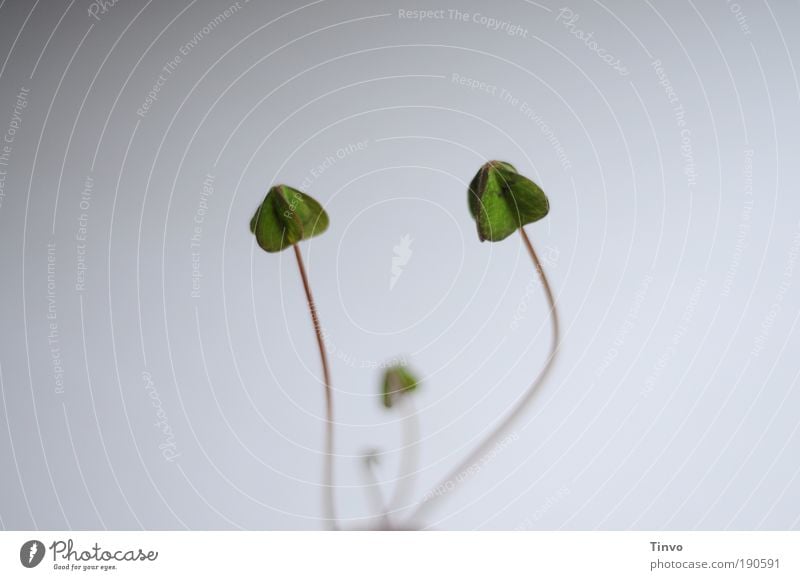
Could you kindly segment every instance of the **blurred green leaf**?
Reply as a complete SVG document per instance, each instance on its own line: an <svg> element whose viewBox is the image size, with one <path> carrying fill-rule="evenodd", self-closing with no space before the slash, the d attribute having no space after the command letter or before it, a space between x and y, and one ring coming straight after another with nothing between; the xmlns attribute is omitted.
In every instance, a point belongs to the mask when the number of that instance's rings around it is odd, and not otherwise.
<svg viewBox="0 0 800 580"><path fill-rule="evenodd" d="M419 384L419 380L415 376L405 365L394 365L386 369L384 373L382 391L383 403L386 408L391 408L400 398L415 390Z"/></svg>

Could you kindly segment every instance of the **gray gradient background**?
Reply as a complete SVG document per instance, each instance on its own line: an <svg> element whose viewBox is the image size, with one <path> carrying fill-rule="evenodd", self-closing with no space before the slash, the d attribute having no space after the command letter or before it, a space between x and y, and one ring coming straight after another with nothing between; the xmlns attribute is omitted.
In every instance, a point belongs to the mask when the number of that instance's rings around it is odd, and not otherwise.
<svg viewBox="0 0 800 580"><path fill-rule="evenodd" d="M422 22L399 18L398 9L453 8L448 4L378 1L248 2L199 41L167 80L147 116L136 115L165 63L231 3L118 1L96 20L87 1L0 2L0 133L7 134L21 87L30 92L14 138L1 209L0 524L4 528L194 528L319 529L324 407L313 333L292 254L268 255L256 249L246 224L270 183L300 184L324 203L333 221L327 234L302 245L331 351L336 400L338 509L347 526L371 525L359 457L368 447L384 450L379 472L390 494L402 444L399 414L383 412L376 397L379 362L403 355L425 378L416 402L423 437L415 498L439 480L504 413L541 368L550 340L546 304L518 235L500 244L479 244L466 205L465 185L486 158L509 160L544 186L551 200L551 216L528 228L557 293L565 334L556 370L505 446L419 525L447 529L796 529L800 526L798 270L800 141L798 2L613 2L459 2L461 9L521 26L524 37L451 18ZM207 174L215 176L199 243L200 295L192 298L192 232ZM393 248L405 234L413 238L411 258L390 290ZM87 214L86 288L76 289L79 218ZM629 74L620 74L572 33L579 28L622 62ZM176 459L165 460L153 392L175 437ZM452 82L454 72L498 87L494 94ZM80 206L87 175L95 180L88 209ZM672 104L654 65L658 59L674 93ZM48 297L48 244L53 244L54 278ZM56 386L54 351L63 366L63 393ZM565 6L580 18L570 26L557 16ZM360 141L365 147L337 158L337 151ZM336 159L315 176L310 172L330 156ZM58 343L48 343L51 322L57 326ZM684 109L683 135L673 107Z"/></svg>

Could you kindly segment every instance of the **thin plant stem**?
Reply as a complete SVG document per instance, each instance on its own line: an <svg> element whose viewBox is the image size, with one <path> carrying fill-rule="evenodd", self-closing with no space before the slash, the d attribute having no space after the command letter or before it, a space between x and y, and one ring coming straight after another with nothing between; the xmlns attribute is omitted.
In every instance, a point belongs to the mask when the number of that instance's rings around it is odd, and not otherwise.
<svg viewBox="0 0 800 580"><path fill-rule="evenodd" d="M409 396L403 396L400 402L403 408L404 415L402 420L403 440L400 463L395 489L391 502L387 504L384 500L374 468L377 462L376 455L372 453L364 455L364 463L367 499L372 505L373 510L380 514L383 529L388 530L393 529L392 518L390 514L402 511L409 496L413 490L418 461L417 447L419 438L419 423L414 405Z"/></svg>
<svg viewBox="0 0 800 580"><path fill-rule="evenodd" d="M412 522L417 520L434 505L442 496L450 493L474 471L471 467L480 464L482 457L488 452L490 448L519 416L523 413L528 405L533 399L546 379L553 366L558 350L560 337L559 323L555 299L541 263L524 229L520 227L519 232L541 280L549 306L552 326L552 342L550 351L544 366L534 381L525 393L521 396L516 405L499 425L495 427L457 467L424 497L410 517Z"/></svg>
<svg viewBox="0 0 800 580"><path fill-rule="evenodd" d="M365 455L363 459L364 470L365 470L366 485L365 489L368 501L372 504L372 509L378 514L384 530L390 530L392 525L388 513L388 508L380 489L380 484L374 469L377 461L374 452Z"/></svg>
<svg viewBox="0 0 800 580"><path fill-rule="evenodd" d="M321 326L305 268L301 252L298 245L294 243L293 247L306 296L319 349L322 366L325 392L326 414L325 455L323 483L323 505L326 523L331 530L338 530L338 525L335 511L333 482L334 478L334 434L333 401L331 382L326 350Z"/></svg>
<svg viewBox="0 0 800 580"><path fill-rule="evenodd" d="M393 511L399 511L406 507L408 498L413 491L416 476L418 460L419 422L411 396L400 397L404 415L402 422L403 436L403 442L402 453L395 491L390 504Z"/></svg>

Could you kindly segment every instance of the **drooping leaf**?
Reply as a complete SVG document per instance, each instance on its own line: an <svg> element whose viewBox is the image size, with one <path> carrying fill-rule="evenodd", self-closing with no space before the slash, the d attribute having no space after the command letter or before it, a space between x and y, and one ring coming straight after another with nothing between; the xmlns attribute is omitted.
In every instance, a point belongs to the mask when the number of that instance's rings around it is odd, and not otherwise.
<svg viewBox="0 0 800 580"><path fill-rule="evenodd" d="M513 165L500 161L490 161L482 166L471 182L468 191L468 203L471 214L476 221L479 240L499 241L509 236L522 226L543 219L549 213L549 201L540 187L532 181L518 173Z"/></svg>
<svg viewBox="0 0 800 580"><path fill-rule="evenodd" d="M414 375L405 365L395 365L385 369L382 388L383 403L386 408L390 408L402 397L415 390L419 384L419 380Z"/></svg>
<svg viewBox="0 0 800 580"><path fill-rule="evenodd" d="M260 247L268 252L278 252L300 241L323 233L329 225L329 218L320 204L305 193L285 185L276 185L271 188L251 220L250 229L255 236Z"/></svg>

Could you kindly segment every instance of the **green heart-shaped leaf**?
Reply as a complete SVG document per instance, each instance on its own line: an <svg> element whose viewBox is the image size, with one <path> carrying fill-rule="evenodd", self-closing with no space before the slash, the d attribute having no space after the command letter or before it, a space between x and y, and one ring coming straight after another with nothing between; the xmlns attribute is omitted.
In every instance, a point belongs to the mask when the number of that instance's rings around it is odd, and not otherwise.
<svg viewBox="0 0 800 580"><path fill-rule="evenodd" d="M260 247L268 252L278 252L300 241L323 233L329 225L329 218L320 204L308 195L286 185L276 185L271 188L251 220L250 229L255 236Z"/></svg>
<svg viewBox="0 0 800 580"><path fill-rule="evenodd" d="M499 241L504 239L526 224L532 223L545 217L549 211L549 201L540 187L532 181L518 173L512 164L500 161L491 161L483 165L470 183L468 194L469 209L477 224L479 240Z"/></svg>
<svg viewBox="0 0 800 580"><path fill-rule="evenodd" d="M391 408L396 401L401 397L415 390L419 384L419 380L413 375L405 365L395 365L385 369L382 389L383 403L386 408Z"/></svg>

